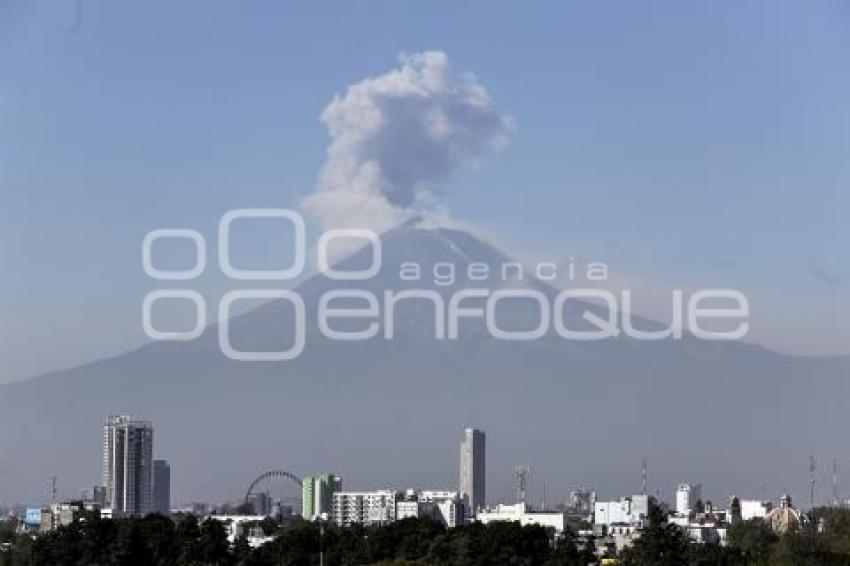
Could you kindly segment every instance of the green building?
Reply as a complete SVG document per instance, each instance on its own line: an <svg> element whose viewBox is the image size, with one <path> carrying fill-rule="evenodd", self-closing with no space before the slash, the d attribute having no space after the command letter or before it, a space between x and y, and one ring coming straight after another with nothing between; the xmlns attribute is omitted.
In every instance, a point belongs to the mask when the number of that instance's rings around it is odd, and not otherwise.
<svg viewBox="0 0 850 566"><path fill-rule="evenodd" d="M341 478L337 475L328 473L318 475L305 477L302 481L302 517L308 520L313 520L319 517L325 516L330 517L333 507L333 497L334 493L341 491Z"/></svg>

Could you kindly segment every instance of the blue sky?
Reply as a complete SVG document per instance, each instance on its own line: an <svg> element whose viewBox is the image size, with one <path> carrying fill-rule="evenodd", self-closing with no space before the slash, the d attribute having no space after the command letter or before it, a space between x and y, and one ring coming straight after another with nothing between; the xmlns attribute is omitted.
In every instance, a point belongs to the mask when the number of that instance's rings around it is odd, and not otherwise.
<svg viewBox="0 0 850 566"><path fill-rule="evenodd" d="M482 168L461 172L445 185L441 202L456 219L476 224L516 254L558 260L577 255L608 261L613 274L655 293L668 287L731 286L747 292L753 311L752 339L787 353L850 355L848 323L850 172L850 5L840 1L564 2L525 5L503 2L148 2L131 4L76 2L0 2L0 380L18 379L121 351L142 342L140 300L153 286L141 271L140 248L143 235L152 228L182 226L200 229L212 243L219 215L234 207L294 206L313 189L329 140L318 114L346 86L395 67L398 53L437 49L446 52L457 70L475 72L499 109L514 115L518 128L505 152L489 157ZM218 291L225 284L210 277L201 284Z"/></svg>

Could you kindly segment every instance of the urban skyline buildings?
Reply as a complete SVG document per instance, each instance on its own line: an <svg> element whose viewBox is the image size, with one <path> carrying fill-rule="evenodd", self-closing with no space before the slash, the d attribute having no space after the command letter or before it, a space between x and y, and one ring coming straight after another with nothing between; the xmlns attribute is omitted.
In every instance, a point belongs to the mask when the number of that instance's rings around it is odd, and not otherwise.
<svg viewBox="0 0 850 566"><path fill-rule="evenodd" d="M652 499L647 493L596 502L596 492L586 489L570 492L569 502L551 508L530 506L518 493L517 503L500 503L487 507L484 479L486 472L486 435L481 429L465 428L460 445L460 480L462 491L384 488L372 491L342 491L342 480L338 474L326 473L307 476L300 480L302 489L302 516L309 521L329 521L341 526L362 525L380 525L409 518L429 518L451 528L472 521L484 524L501 521L540 525L564 533L569 517L594 524L594 540L619 552L639 537L648 524ZM152 466L145 464L153 450L153 426L148 422L132 420L129 416L110 416L104 428L104 486L95 486L91 499L69 500L26 510L26 528L42 533L77 522L87 510L106 518L117 518L154 512L166 514L170 513L170 463L164 459L151 460ZM732 495L728 508L701 499L702 487L700 483L680 483L675 492L675 504L667 521L684 529L693 541L725 543L729 526L736 522L756 518L765 519L773 531L780 533L793 529L809 520L803 512L792 507L790 496L783 494L777 509L768 501L742 499ZM264 517L292 518L292 508L275 504L267 491L256 491L245 498L251 511L228 504L219 509L198 504L179 510L229 521L256 521ZM145 467L150 469L152 505L145 509ZM288 473L287 478L299 481L296 476Z"/></svg>
<svg viewBox="0 0 850 566"><path fill-rule="evenodd" d="M483 431L473 428L466 428L460 446L460 458L459 467L460 477L459 486L460 496L464 503L467 515L474 516L478 510L484 508L486 504L486 468L485 435Z"/></svg>
<svg viewBox="0 0 850 566"><path fill-rule="evenodd" d="M126 415L111 415L103 429L103 457L102 484L105 488L105 504L114 514L129 516L141 516L153 511L153 425L144 421L135 421Z"/></svg>

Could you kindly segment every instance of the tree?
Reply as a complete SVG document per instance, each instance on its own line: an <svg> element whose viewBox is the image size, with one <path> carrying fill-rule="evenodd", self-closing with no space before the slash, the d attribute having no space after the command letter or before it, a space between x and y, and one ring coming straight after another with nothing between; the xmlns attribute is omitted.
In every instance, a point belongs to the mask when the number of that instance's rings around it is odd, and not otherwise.
<svg viewBox="0 0 850 566"><path fill-rule="evenodd" d="M0 521L0 543L10 543L14 541L16 536L16 532L18 527L18 520L13 517L4 521Z"/></svg>
<svg viewBox="0 0 850 566"><path fill-rule="evenodd" d="M585 544L583 549L579 550L576 540L575 534L571 529L567 528L563 534L556 542L552 554L551 562L552 566L585 566L596 558L592 554L588 555L593 552L593 548L588 548L589 544Z"/></svg>
<svg viewBox="0 0 850 566"><path fill-rule="evenodd" d="M728 530L727 539L729 546L739 551L742 555L743 560L748 564L768 564L773 546L779 540L766 522L759 518L754 518L746 521L740 521L732 525Z"/></svg>
<svg viewBox="0 0 850 566"><path fill-rule="evenodd" d="M690 566L738 566L745 563L741 553L736 549L722 546L718 543L691 543L688 548L687 555L687 564Z"/></svg>
<svg viewBox="0 0 850 566"><path fill-rule="evenodd" d="M817 510L814 521L823 520L823 531L822 536L826 545L833 553L845 555L850 555L850 509L842 508L822 508Z"/></svg>
<svg viewBox="0 0 850 566"><path fill-rule="evenodd" d="M643 530L637 540L621 554L622 563L628 565L678 566L687 564L690 541L685 531L678 526L668 522L666 515L654 500L650 500L649 519L649 526Z"/></svg>
<svg viewBox="0 0 850 566"><path fill-rule="evenodd" d="M203 563L218 566L222 566L231 563L231 556L229 550L229 544L226 531L224 525L219 521L212 519L207 519L202 524L200 530L200 537L198 541L198 545L199 557Z"/></svg>

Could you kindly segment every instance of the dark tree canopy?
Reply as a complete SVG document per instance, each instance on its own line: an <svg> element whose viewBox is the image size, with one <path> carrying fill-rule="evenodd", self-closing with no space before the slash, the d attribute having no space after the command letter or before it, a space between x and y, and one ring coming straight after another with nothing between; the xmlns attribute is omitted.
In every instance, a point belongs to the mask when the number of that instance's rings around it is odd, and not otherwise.
<svg viewBox="0 0 850 566"><path fill-rule="evenodd" d="M327 566L369 565L398 566L440 565L445 566L578 566L596 562L595 549L569 530L559 537L546 528L512 523L471 524L451 529L426 519L407 519L381 526L340 527L297 520L282 525L265 520L257 528L275 539L253 550L243 536L229 545L224 525L214 520L200 521L192 515L171 518L153 514L144 518L105 520L91 518L35 538L16 534L16 524L0 522L0 566L203 566L317 565L321 555ZM665 566L840 565L850 565L850 509L821 509L815 517L821 529L808 528L779 537L761 520L738 522L729 529L727 546L694 543L681 528L668 523L660 507L652 504L649 525L620 558L622 564Z"/></svg>

